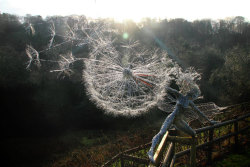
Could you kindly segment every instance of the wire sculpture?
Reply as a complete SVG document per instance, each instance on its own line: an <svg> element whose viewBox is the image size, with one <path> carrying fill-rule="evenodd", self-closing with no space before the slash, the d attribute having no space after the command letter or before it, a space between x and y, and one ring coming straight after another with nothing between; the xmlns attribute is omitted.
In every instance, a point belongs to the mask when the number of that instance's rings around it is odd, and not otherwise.
<svg viewBox="0 0 250 167"><path fill-rule="evenodd" d="M48 28L49 38L48 44L43 50L37 51L31 45L27 45L26 52L29 58L27 69L30 69L32 64L41 66L45 62L55 63L54 69L50 69L50 72L56 72L60 75L62 74L69 75L74 72L71 68L76 61L84 61L83 79L88 94L91 100L99 107L105 110L106 113L114 115L136 116L146 112L151 108L157 105L160 100L163 99L166 94L164 87L169 84L172 79L172 74L180 67L169 58L167 52L153 48L147 48L135 40L128 36L124 37L124 32L118 31L104 21L92 22L83 17L66 17L63 23L54 18L48 21L50 24ZM88 47L88 55L76 56L74 54L75 48L80 48L83 47ZM45 59L46 55L50 55L49 59Z"/></svg>
<svg viewBox="0 0 250 167"><path fill-rule="evenodd" d="M193 101L200 97L200 91L198 86L195 82L196 79L200 77L198 73L192 72L188 71L190 72L184 73L183 72L179 78L178 77L177 84L179 85L180 91L178 91L175 89L171 88L167 86L166 88L168 92L174 96L175 96L176 102L174 109L167 117L162 125L162 126L159 132L154 136L152 140L152 144L150 149L148 152L148 156L151 162L154 162L153 153L154 155L154 150L161 137L172 127L175 127L176 129L181 131L195 138L196 134L196 132L187 124L192 120L197 119L201 122L204 123L209 122L207 123L214 124L218 122L209 119L205 114L200 111ZM213 117L215 115L210 115L209 118Z"/></svg>

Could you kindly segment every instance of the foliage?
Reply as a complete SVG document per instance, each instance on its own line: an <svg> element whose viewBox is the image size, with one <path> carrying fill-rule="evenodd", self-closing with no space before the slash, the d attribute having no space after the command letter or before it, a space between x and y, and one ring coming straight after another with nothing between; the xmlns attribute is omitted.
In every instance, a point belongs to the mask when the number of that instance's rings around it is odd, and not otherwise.
<svg viewBox="0 0 250 167"><path fill-rule="evenodd" d="M215 163L215 166L218 167L245 167L249 166L250 162L249 156L250 158L250 152L249 150L244 154L231 154L229 155L221 161Z"/></svg>
<svg viewBox="0 0 250 167"><path fill-rule="evenodd" d="M223 99L225 102L235 101L236 102L242 101L243 98L245 101L249 100L249 96L248 94L250 86L249 77L250 57L249 51L248 48L244 48L239 46L236 46L226 52L225 55L225 61L224 66L215 70L212 74L210 78L210 82L212 85L216 85L220 90L220 91L224 92Z"/></svg>

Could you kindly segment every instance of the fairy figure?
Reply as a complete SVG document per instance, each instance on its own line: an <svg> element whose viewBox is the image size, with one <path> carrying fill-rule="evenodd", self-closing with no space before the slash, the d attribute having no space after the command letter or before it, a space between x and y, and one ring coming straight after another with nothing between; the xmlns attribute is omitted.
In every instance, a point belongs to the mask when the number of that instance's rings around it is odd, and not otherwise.
<svg viewBox="0 0 250 167"><path fill-rule="evenodd" d="M148 153L149 158L153 163L154 161L153 156L153 152L155 147L159 141L161 137L165 134L167 130L169 130L171 126L174 126L176 129L181 131L193 137L197 136L196 135L196 131L191 128L185 120L185 112L190 112L190 108L192 109L193 113L198 115L199 120L202 122L207 122L211 124L215 124L216 122L217 121L210 120L207 116L202 113L194 103L193 100L194 100L199 96L200 92L199 88L198 87L193 85L191 89L187 93L183 94L174 89L170 88L171 87L166 87L169 93L173 94L176 98L176 104L173 112L170 114L168 116L165 120L158 134L155 135L152 140L152 144L150 149Z"/></svg>

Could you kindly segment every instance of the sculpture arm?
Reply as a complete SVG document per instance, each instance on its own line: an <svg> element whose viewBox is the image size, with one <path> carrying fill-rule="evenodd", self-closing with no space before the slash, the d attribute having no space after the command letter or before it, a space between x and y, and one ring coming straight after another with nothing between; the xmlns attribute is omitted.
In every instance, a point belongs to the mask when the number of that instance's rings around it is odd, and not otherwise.
<svg viewBox="0 0 250 167"><path fill-rule="evenodd" d="M174 94L177 98L181 96L181 92L180 94L178 91L167 86L166 87L166 88L169 92Z"/></svg>
<svg viewBox="0 0 250 167"><path fill-rule="evenodd" d="M198 114L199 118L200 118L206 122L209 122L210 124L214 124L213 121L212 121L205 115L203 115L205 114L201 112L195 104L191 101L189 101L189 103L191 107L193 110L194 111Z"/></svg>

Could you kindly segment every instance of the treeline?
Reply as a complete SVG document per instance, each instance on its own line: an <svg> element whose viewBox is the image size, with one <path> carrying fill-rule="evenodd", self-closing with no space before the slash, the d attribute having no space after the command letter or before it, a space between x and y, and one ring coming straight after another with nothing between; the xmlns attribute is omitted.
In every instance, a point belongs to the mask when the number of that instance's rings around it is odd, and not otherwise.
<svg viewBox="0 0 250 167"><path fill-rule="evenodd" d="M202 92L206 101L213 101L220 105L225 105L248 101L250 97L250 85L249 81L250 77L249 73L250 67L250 55L249 51L250 47L250 26L249 22L246 22L243 17L236 17L231 19L215 21L209 20L204 20L189 22L183 19L164 20L157 23L150 21L146 22L144 27L151 29L157 38L165 44L173 53L176 57L180 59L184 67L192 66L202 74L202 80L200 84Z"/></svg>
<svg viewBox="0 0 250 167"><path fill-rule="evenodd" d="M50 39L49 34L49 21L56 18L58 26L64 18L59 16L55 16L44 19L39 16L34 16L28 15L24 17L20 17L8 14L0 14L0 72L1 110L2 118L1 122L4 132L8 135L13 135L13 131L22 133L26 130L30 133L54 132L53 127L56 131L70 127L99 128L97 127L108 128L113 127L113 123L124 121L125 118L118 118L114 119L105 115L91 103L85 93L81 78L82 63L77 65L78 71L69 76L51 73L45 68L32 67L32 69L26 69L28 58L25 52L26 44L32 44L38 50L44 49ZM122 32L127 32L129 36L139 41L149 48L156 47L167 50L170 56L184 68L192 66L203 75L200 84L201 90L204 97L203 101L212 101L220 105L226 105L248 101L250 100L250 55L249 51L250 47L250 23L246 21L242 16L228 19L216 21L210 20L199 20L191 22L181 19L162 20L146 19L139 23L135 23L132 21L127 21L123 23L117 23L109 19L98 21L107 22ZM73 54L81 54L87 57L88 52L88 48L77 48ZM74 22L74 16L70 19ZM59 41L62 39L58 38L55 40ZM51 66L47 64L48 68Z"/></svg>

